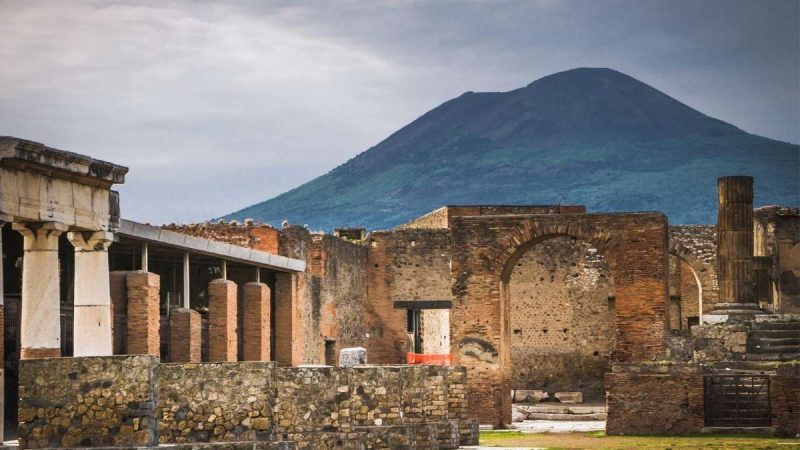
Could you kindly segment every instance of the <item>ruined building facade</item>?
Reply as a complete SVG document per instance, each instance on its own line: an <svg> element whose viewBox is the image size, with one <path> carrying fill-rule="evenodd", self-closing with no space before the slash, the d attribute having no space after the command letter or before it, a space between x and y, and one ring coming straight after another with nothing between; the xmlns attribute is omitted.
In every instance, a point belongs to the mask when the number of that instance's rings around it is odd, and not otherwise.
<svg viewBox="0 0 800 450"><path fill-rule="evenodd" d="M800 344L793 336L800 303L799 211L770 206L753 211L746 180L730 180L739 195L734 201L720 194L723 226L670 226L663 213L591 213L579 205L500 205L446 206L391 230L338 229L332 236L287 223L279 229L256 223L210 223L156 227L119 218L119 198L110 186L124 181L125 168L13 138L0 140L0 215L2 234L6 418L18 424L23 446L153 445L163 443L258 440L289 446L312 442L388 445L391 440L420 448L448 448L474 440L478 424L511 425L511 389L582 392L586 399L608 403L608 433L692 433L725 421L717 415L715 389L748 374L764 382L768 416L757 423L781 434L795 434L800 404L797 365L789 364ZM371 366L336 368L341 349L364 346ZM86 400L107 402L111 386L129 393L97 416ZM443 362L456 368L406 365L411 360ZM56 387L62 379L71 379L69 390ZM67 405L39 411L35 404Z"/></svg>

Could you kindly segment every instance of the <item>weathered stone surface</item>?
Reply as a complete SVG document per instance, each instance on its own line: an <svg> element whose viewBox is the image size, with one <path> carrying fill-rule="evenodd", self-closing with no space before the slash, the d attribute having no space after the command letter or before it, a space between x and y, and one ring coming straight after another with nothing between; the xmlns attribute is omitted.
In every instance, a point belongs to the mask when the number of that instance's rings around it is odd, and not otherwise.
<svg viewBox="0 0 800 450"><path fill-rule="evenodd" d="M360 365L367 364L367 350L362 347L357 347L353 348L345 348L339 351L339 367L354 367Z"/></svg>
<svg viewBox="0 0 800 450"><path fill-rule="evenodd" d="M19 439L21 448L120 446L132 445L151 446L156 445L157 427L155 416L155 372L159 358L151 356L116 356L110 357L62 358L20 361Z"/></svg>
<svg viewBox="0 0 800 450"><path fill-rule="evenodd" d="M272 437L272 410L275 403L275 386L273 380L274 362L235 362L231 363L163 364L158 367L158 418L161 443L268 440Z"/></svg>

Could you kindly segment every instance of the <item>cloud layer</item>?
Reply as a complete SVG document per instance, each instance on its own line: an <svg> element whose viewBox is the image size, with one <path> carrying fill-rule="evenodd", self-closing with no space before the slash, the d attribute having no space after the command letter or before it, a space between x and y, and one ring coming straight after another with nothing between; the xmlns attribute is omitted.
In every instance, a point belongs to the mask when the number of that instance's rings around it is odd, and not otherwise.
<svg viewBox="0 0 800 450"><path fill-rule="evenodd" d="M568 1L540 0L536 1L326 2L112 2L0 2L0 134L22 137L131 166L127 183L121 187L124 216L149 222L194 221L217 216L270 197L320 175L372 145L431 108L466 91L500 91L514 89L553 72L583 66L611 67L632 75L710 115L757 134L796 143L800 140L800 42L800 6L794 1Z"/></svg>

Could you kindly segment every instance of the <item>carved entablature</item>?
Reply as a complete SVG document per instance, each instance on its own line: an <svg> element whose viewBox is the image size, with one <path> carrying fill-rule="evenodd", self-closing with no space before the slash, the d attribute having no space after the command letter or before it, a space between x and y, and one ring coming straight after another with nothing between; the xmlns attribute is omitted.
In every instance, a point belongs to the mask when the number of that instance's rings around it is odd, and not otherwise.
<svg viewBox="0 0 800 450"><path fill-rule="evenodd" d="M59 222L76 229L115 231L119 225L119 194L111 189L113 184L123 184L128 168L74 153L51 148L42 144L12 137L0 137L0 217L10 218L19 222Z"/></svg>

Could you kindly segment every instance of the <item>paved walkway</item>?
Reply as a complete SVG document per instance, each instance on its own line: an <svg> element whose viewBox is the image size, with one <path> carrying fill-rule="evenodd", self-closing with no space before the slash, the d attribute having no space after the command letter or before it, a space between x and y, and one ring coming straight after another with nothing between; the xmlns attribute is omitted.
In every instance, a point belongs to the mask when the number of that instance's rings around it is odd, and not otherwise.
<svg viewBox="0 0 800 450"><path fill-rule="evenodd" d="M542 433L547 432L558 433L581 432L603 431L607 422L598 420L590 421L566 421L544 420L526 420L521 422L513 423L511 427L524 433Z"/></svg>

